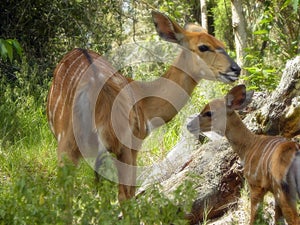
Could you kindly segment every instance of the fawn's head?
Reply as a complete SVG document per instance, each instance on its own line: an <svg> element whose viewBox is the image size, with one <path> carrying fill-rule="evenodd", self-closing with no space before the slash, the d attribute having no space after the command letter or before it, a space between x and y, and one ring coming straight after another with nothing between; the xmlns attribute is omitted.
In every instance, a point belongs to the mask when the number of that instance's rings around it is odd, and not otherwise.
<svg viewBox="0 0 300 225"><path fill-rule="evenodd" d="M198 25L192 24L186 26L185 29L165 15L156 11L152 12L153 21L156 27L156 29L160 37L166 41L176 43L182 46L190 52L196 53L192 54L201 58L207 66L209 71L203 71L203 63L200 63L193 59L188 58L186 64L190 67L195 71L197 77L200 78L205 77L206 79L219 80L228 83L233 82L237 80L240 74L241 68L232 60L224 49L223 43L218 40L214 37L206 32L207 31ZM207 73L211 74L208 77Z"/></svg>
<svg viewBox="0 0 300 225"><path fill-rule="evenodd" d="M252 101L253 91L246 91L245 85L237 85L230 90L224 98L220 99L215 99L208 103L201 112L192 120L187 124L187 128L190 132L194 134L198 134L202 132L214 131L224 136L226 128L227 121L232 114L235 113L234 110L240 110L244 108Z"/></svg>

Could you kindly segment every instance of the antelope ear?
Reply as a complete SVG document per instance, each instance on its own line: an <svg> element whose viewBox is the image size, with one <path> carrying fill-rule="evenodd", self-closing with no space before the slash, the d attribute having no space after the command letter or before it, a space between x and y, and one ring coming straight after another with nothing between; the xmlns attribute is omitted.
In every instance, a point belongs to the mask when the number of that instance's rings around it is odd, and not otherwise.
<svg viewBox="0 0 300 225"><path fill-rule="evenodd" d="M243 85L238 85L232 88L225 97L226 105L229 109L235 110L239 110L244 108L251 102L254 91L250 91L246 92L246 88L245 85L241 84Z"/></svg>
<svg viewBox="0 0 300 225"><path fill-rule="evenodd" d="M185 25L184 28L186 31L191 32L201 32L199 33L203 32L208 33L207 30L200 26L201 25L189 23Z"/></svg>
<svg viewBox="0 0 300 225"><path fill-rule="evenodd" d="M160 37L166 41L180 44L183 38L184 38L184 34L185 32L183 28L175 22L165 15L157 11L152 11L152 15L153 21L155 25L157 31Z"/></svg>

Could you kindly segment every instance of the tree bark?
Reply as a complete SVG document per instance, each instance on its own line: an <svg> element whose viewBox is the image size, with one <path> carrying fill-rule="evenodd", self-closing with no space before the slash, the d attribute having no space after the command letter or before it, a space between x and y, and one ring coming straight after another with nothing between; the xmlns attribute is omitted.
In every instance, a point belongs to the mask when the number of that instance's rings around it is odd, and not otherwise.
<svg viewBox="0 0 300 225"><path fill-rule="evenodd" d="M206 151L210 148L218 149L220 145L224 147L220 149L213 155L215 156L207 166L210 170L205 172L200 176L204 176L203 181L197 190L199 194L198 197L193 204L191 212L186 214L186 219L189 220L190 224L196 224L205 220L217 218L221 216L236 205L240 196L240 191L243 186L244 180L242 172L242 167L238 161L238 157L231 149L227 142L223 139L216 147L212 141L209 145L204 145L200 151ZM214 176L214 179L213 179L209 176ZM204 189L205 193L201 193ZM210 174L211 171L214 174Z"/></svg>
<svg viewBox="0 0 300 225"><path fill-rule="evenodd" d="M208 31L208 26L207 11L207 7L206 0L200 0L201 14L201 26Z"/></svg>
<svg viewBox="0 0 300 225"><path fill-rule="evenodd" d="M298 56L292 60L288 61L282 75L281 80L277 88L270 95L263 99L258 106L259 109L254 112L250 114L245 118L245 122L251 130L258 134L261 133L272 135L280 135L288 138L292 138L300 134L300 56Z"/></svg>
<svg viewBox="0 0 300 225"><path fill-rule="evenodd" d="M242 67L243 66L243 62L244 50L246 47L247 39L246 24L242 8L242 0L231 0L232 18L232 23L233 31L235 39L236 52L237 60L237 64L241 66Z"/></svg>

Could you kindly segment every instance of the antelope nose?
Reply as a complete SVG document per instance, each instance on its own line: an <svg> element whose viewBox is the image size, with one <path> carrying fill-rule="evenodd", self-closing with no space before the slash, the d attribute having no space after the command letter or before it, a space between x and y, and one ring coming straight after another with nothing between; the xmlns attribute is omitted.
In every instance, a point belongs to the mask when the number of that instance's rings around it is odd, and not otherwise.
<svg viewBox="0 0 300 225"><path fill-rule="evenodd" d="M232 62L231 69L233 71L238 75L240 74L241 70L241 68L237 65L239 64L233 63Z"/></svg>

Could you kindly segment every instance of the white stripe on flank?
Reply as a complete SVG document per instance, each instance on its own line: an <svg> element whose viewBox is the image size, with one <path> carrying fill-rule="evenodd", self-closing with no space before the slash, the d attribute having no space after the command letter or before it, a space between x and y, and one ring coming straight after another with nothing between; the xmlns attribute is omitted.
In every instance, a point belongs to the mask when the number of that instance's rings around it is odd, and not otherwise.
<svg viewBox="0 0 300 225"><path fill-rule="evenodd" d="M49 122L51 131L55 134L54 126L53 125L52 121L50 120Z"/></svg>
<svg viewBox="0 0 300 225"><path fill-rule="evenodd" d="M272 140L268 142L268 143L265 147L262 154L257 166L255 173L255 175L256 177L259 169L259 167L262 171L262 174L265 174L266 176L268 168L264 168L264 164L265 166L269 165L269 160L271 155L272 156L274 151L275 151L278 144L283 142L281 138L276 138Z"/></svg>
<svg viewBox="0 0 300 225"><path fill-rule="evenodd" d="M60 71L63 66L65 66L64 62L63 64L62 62L57 69L56 72L57 70L56 74L61 74L61 73ZM55 92L55 90L59 84L61 85L62 83L57 84L55 79L53 82L52 88L53 86L53 92ZM70 58L76 53L79 51L74 51L63 60L66 61Z"/></svg>
<svg viewBox="0 0 300 225"><path fill-rule="evenodd" d="M48 109L49 121L52 121L53 119L52 113L50 107L51 103L52 99L51 101L52 97L52 94L54 86L55 85L52 85L49 92L48 97L48 101L47 99L49 106L48 104Z"/></svg>
<svg viewBox="0 0 300 225"><path fill-rule="evenodd" d="M86 67L85 66L82 70L80 66L84 64L82 62L78 67L74 73L74 74L78 74L78 76L72 76L72 77L68 85L67 91L66 92L66 96L68 96L68 93L69 95L71 89L76 89L77 87L78 86L73 84L74 82L73 83L74 79L76 81L75 84L77 84L76 82L82 78L82 74L84 70L85 72ZM67 98L68 97L64 98L64 103L63 101L61 113L59 118L61 119L63 115L65 106L66 104ZM78 72L79 69L81 69L79 73Z"/></svg>
<svg viewBox="0 0 300 225"><path fill-rule="evenodd" d="M58 143L59 143L61 139L61 135L60 132L57 136L57 139Z"/></svg>
<svg viewBox="0 0 300 225"><path fill-rule="evenodd" d="M269 148L273 141L273 140L269 141L268 142L265 146L260 156L260 158L256 166L256 169L254 175L256 178L258 171L258 170L261 166L262 160L263 162L264 157L268 152ZM249 171L250 173L250 170Z"/></svg>
<svg viewBox="0 0 300 225"><path fill-rule="evenodd" d="M258 147L256 147L257 145L256 143L254 147L255 149L255 151L252 151L251 158L250 156L249 160L246 160L246 155L245 158L245 164L248 163L249 165L248 173L247 173L249 177L251 174L251 172L252 164L251 164L253 156L255 155L257 150L261 147L261 143L260 142Z"/></svg>
<svg viewBox="0 0 300 225"><path fill-rule="evenodd" d="M61 95L59 95L57 99L56 98L56 102L53 110L53 123L55 121L55 117L58 105L59 101L60 101Z"/></svg>
<svg viewBox="0 0 300 225"><path fill-rule="evenodd" d="M265 170L267 171L270 170L271 166L270 162L270 158L273 154L274 150L276 150L278 145L286 141L287 140L283 138L279 138L277 143L275 143L275 146L274 146L272 151L268 156L266 160L267 164L264 166L266 166Z"/></svg>
<svg viewBox="0 0 300 225"><path fill-rule="evenodd" d="M57 98L53 112L53 121L56 116L56 113L58 105L61 99L61 96L63 92L63 87L64 81L67 76L70 69L82 56L85 56L82 54L78 57L71 63L66 71L60 84L60 90L58 98ZM59 73L59 71L62 66L62 65L66 66L63 64L61 64L58 71ZM62 111L61 113L63 113Z"/></svg>

